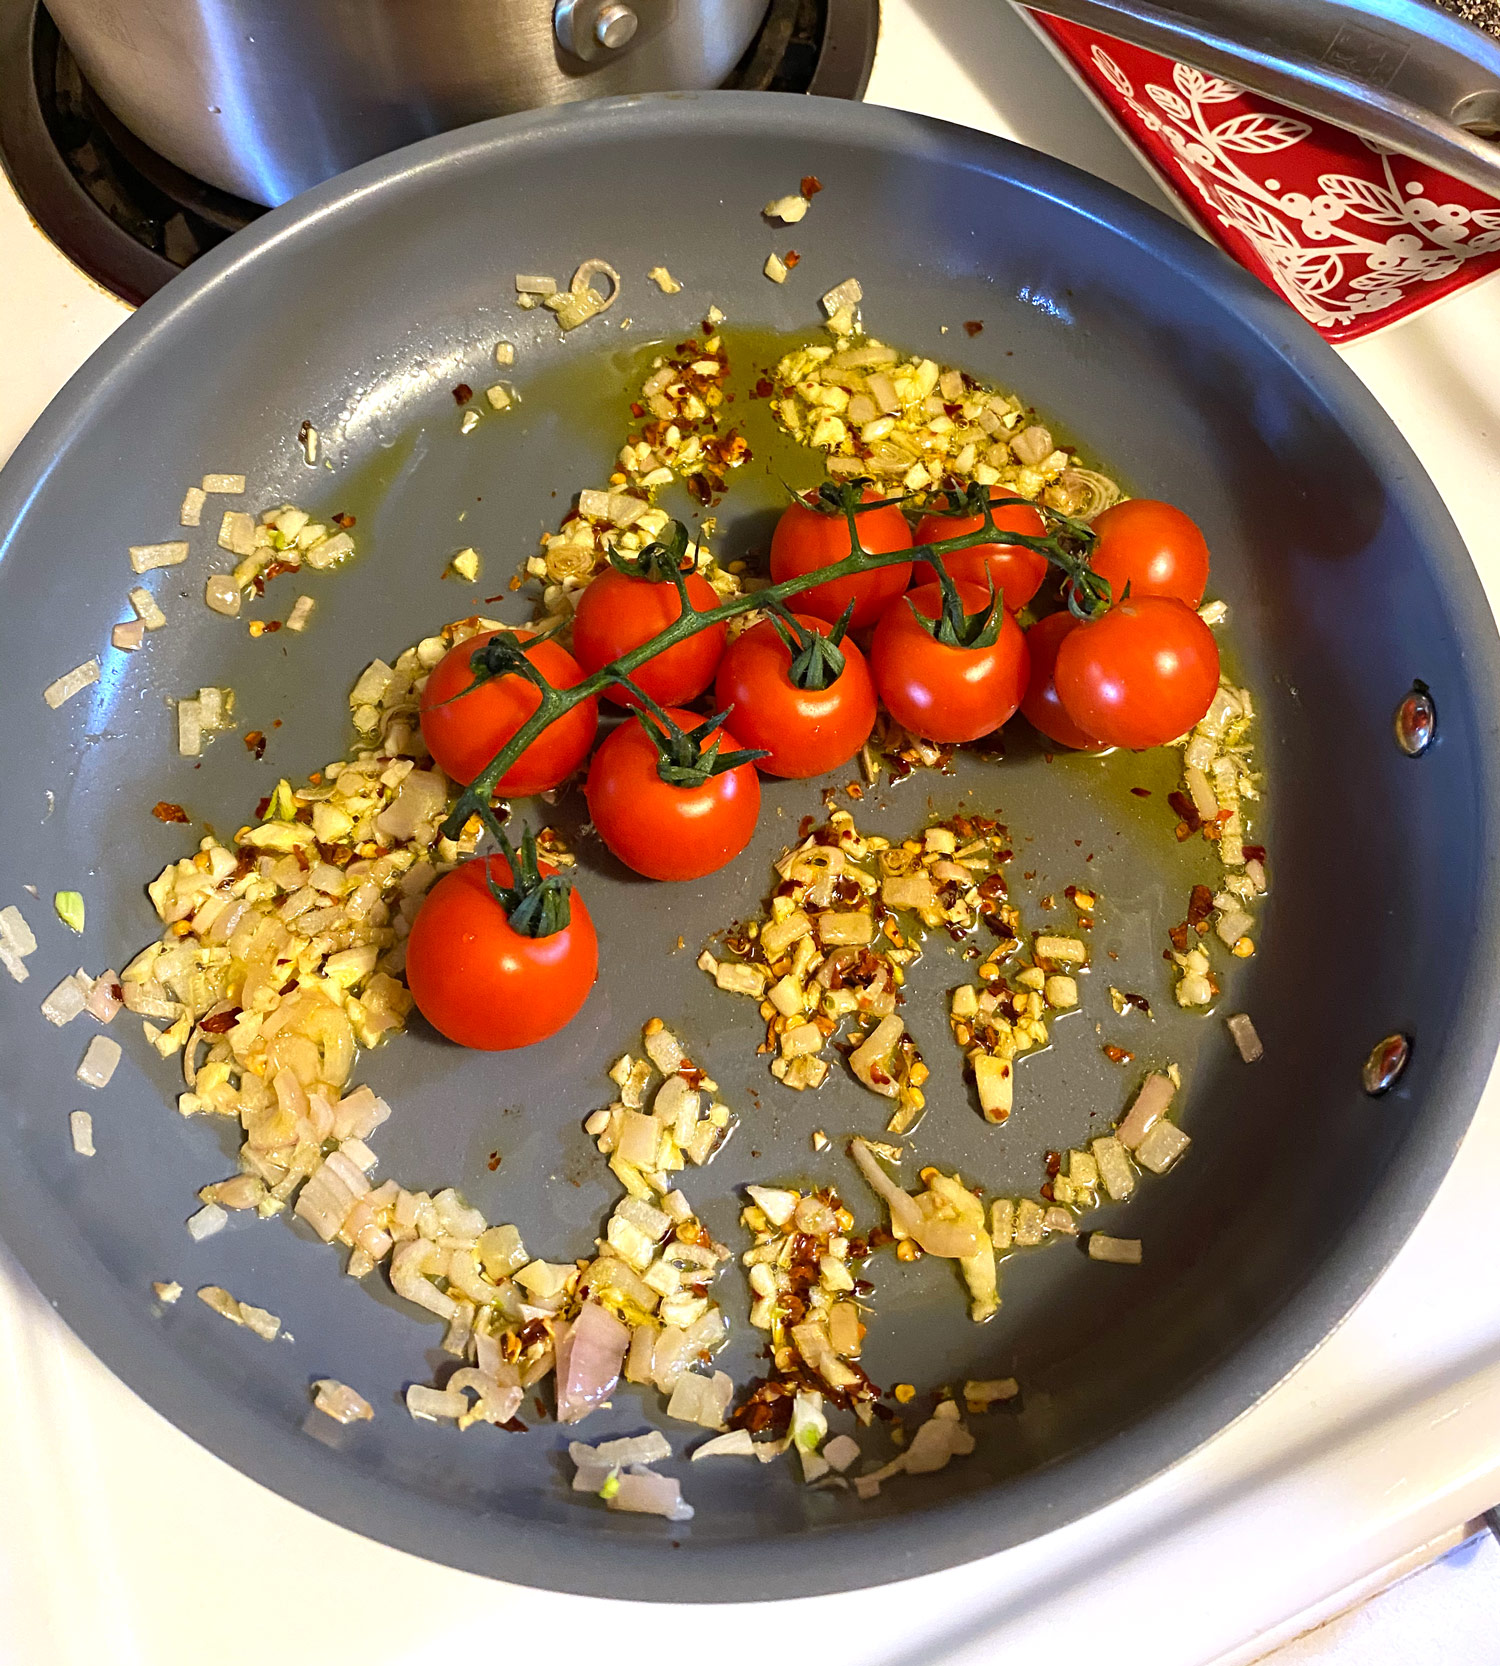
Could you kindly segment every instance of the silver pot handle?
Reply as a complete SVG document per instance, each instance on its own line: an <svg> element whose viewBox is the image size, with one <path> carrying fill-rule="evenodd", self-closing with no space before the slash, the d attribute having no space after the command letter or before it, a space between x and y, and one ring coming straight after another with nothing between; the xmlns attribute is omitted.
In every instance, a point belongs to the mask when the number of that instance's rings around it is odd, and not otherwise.
<svg viewBox="0 0 1500 1666"><path fill-rule="evenodd" d="M1411 155L1500 199L1500 42L1421 0L1107 0L1048 0L1037 9L1191 64L1313 116L1329 120L1389 149Z"/></svg>

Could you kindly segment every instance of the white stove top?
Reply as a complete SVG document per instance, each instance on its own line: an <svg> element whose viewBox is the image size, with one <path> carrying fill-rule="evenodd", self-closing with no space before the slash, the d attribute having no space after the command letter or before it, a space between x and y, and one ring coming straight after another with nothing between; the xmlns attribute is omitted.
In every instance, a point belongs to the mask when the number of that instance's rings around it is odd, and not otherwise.
<svg viewBox="0 0 1500 1666"><path fill-rule="evenodd" d="M802 1601L776 1611L679 1610L670 1617L672 1650L702 1641L725 1666L763 1660L770 1627L837 1654L843 1666L922 1660L961 1663L1108 1644L1112 1666L1231 1666L1252 1661L1402 1566L1418 1561L1500 1497L1500 1282L1489 1276L1494 1174L1500 1166L1500 1081L1495 1080L1434 1206L1378 1288L1310 1363L1203 1450L1122 1502L1036 1542L977 1564L884 1590ZM516 1588L434 1566L324 1523L245 1479L170 1427L93 1360L0 1250L0 1616L0 1661L177 1665L211 1651L217 1666L261 1666L269 1634L303 1660L371 1658L393 1666L494 1650L566 1660L604 1646L617 1666L658 1660L664 1613ZM961 0L888 0L869 99L1020 138L1167 207L1157 187L1014 13ZM1493 603L1500 599L1500 450L1500 290L1492 277L1343 352L1427 465L1465 536ZM0 177L0 459L126 311L48 245Z"/></svg>

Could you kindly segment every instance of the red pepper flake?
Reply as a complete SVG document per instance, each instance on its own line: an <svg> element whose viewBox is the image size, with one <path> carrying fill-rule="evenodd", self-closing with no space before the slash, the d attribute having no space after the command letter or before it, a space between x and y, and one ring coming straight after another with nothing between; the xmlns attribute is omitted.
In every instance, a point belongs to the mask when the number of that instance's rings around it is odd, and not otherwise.
<svg viewBox="0 0 1500 1666"><path fill-rule="evenodd" d="M766 377L762 376L756 382L752 391L754 397L761 398L768 398L774 393L774 384Z"/></svg>
<svg viewBox="0 0 1500 1666"><path fill-rule="evenodd" d="M1195 927L1205 924L1213 909L1213 895L1209 887L1203 884L1196 884L1191 888L1187 918L1188 924Z"/></svg>
<svg viewBox="0 0 1500 1666"><path fill-rule="evenodd" d="M966 334L971 338L975 337L983 331L984 325L982 321L978 320L965 321L963 327Z"/></svg>
<svg viewBox="0 0 1500 1666"><path fill-rule="evenodd" d="M786 254L783 258L783 263L789 271L794 268L800 263L801 256L799 252L795 250L788 250Z"/></svg>
<svg viewBox="0 0 1500 1666"><path fill-rule="evenodd" d="M282 629L282 622L276 620L264 621L264 634L272 634Z"/></svg>
<svg viewBox="0 0 1500 1666"><path fill-rule="evenodd" d="M243 738L243 742L247 750L253 753L258 761L263 760L267 744L267 738L263 731L257 730L251 730Z"/></svg>
<svg viewBox="0 0 1500 1666"><path fill-rule="evenodd" d="M265 795L258 801L256 809L256 817L259 821L264 818L269 808L270 800L269 795Z"/></svg>
<svg viewBox="0 0 1500 1666"><path fill-rule="evenodd" d="M1131 794L1144 799L1152 796L1152 790L1137 786L1130 789Z"/></svg>
<svg viewBox="0 0 1500 1666"><path fill-rule="evenodd" d="M355 515L344 512L337 512L331 518L333 522L345 530L351 529L358 523Z"/></svg>
<svg viewBox="0 0 1500 1666"><path fill-rule="evenodd" d="M187 823L189 818L184 808L179 804L167 801L160 801L153 806L152 815L158 820L164 823Z"/></svg>
<svg viewBox="0 0 1500 1666"><path fill-rule="evenodd" d="M501 1164L502 1159L501 1154L497 1151L492 1151L487 1160L487 1166L490 1172L496 1171Z"/></svg>
<svg viewBox="0 0 1500 1666"><path fill-rule="evenodd" d="M1168 803L1181 820L1188 826L1189 832L1196 832L1202 824L1202 818L1190 797L1180 791L1174 791L1168 794Z"/></svg>
<svg viewBox="0 0 1500 1666"><path fill-rule="evenodd" d="M199 1021L199 1027L205 1034L225 1034L234 1027L242 1011L238 1006L220 1013L208 1016Z"/></svg>
<svg viewBox="0 0 1500 1666"><path fill-rule="evenodd" d="M460 382L451 390L455 403L461 406L469 402L473 396L473 391L469 384Z"/></svg>
<svg viewBox="0 0 1500 1666"><path fill-rule="evenodd" d="M1105 1044L1102 1049L1106 1057L1112 1062L1119 1065L1131 1063L1134 1055L1131 1051L1113 1044Z"/></svg>
<svg viewBox="0 0 1500 1666"><path fill-rule="evenodd" d="M1120 991L1122 1001L1129 1007L1135 1008L1143 1013L1149 1018L1151 1014L1151 1007L1148 999L1137 993Z"/></svg>
<svg viewBox="0 0 1500 1666"><path fill-rule="evenodd" d="M1243 844L1243 853L1247 860L1264 862L1266 858L1266 848L1259 845Z"/></svg>
<svg viewBox="0 0 1500 1666"><path fill-rule="evenodd" d="M631 402L629 407L632 417L638 420L644 417L646 413L645 408L639 402Z"/></svg>
<svg viewBox="0 0 1500 1666"><path fill-rule="evenodd" d="M819 193L824 188L816 175L809 175L802 178L800 182L800 194L809 199Z"/></svg>
<svg viewBox="0 0 1500 1666"><path fill-rule="evenodd" d="M1061 1154L1054 1150L1050 1150L1045 1153L1045 1168L1049 1180L1054 1178L1059 1174L1061 1167Z"/></svg>
<svg viewBox="0 0 1500 1666"><path fill-rule="evenodd" d="M1185 953L1188 946L1188 926L1184 923L1169 928L1168 934L1174 948L1180 953Z"/></svg>

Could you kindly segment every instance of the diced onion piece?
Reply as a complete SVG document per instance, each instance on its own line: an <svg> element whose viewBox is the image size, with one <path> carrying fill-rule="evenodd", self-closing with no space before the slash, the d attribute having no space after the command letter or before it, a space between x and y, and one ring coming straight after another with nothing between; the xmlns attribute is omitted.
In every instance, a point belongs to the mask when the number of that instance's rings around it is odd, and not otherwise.
<svg viewBox="0 0 1500 1666"><path fill-rule="evenodd" d="M111 645L118 650L127 651L134 651L142 647L146 626L140 619L115 624L111 634Z"/></svg>
<svg viewBox="0 0 1500 1666"><path fill-rule="evenodd" d="M217 1204L207 1204L187 1220L187 1229L195 1241L200 1241L223 1230L228 1221L228 1213Z"/></svg>
<svg viewBox="0 0 1500 1666"><path fill-rule="evenodd" d="M468 1409L468 1400L462 1392L450 1390L440 1390L419 1384L410 1384L406 1391L405 1402L409 1414L413 1419L435 1421L440 1419L455 1420L465 1415Z"/></svg>
<svg viewBox="0 0 1500 1666"><path fill-rule="evenodd" d="M556 294L558 288L556 280L551 276L539 275L516 274L514 281L516 292L522 294L545 296Z"/></svg>
<svg viewBox="0 0 1500 1666"><path fill-rule="evenodd" d="M777 220L785 224L795 224L800 222L806 215L810 206L809 200L800 194L795 194L780 198L768 203L762 211L763 216L770 220Z"/></svg>
<svg viewBox="0 0 1500 1666"><path fill-rule="evenodd" d="M691 1454L691 1461L698 1461L705 1458L732 1456L756 1456L755 1444L748 1430L737 1429L713 1437L699 1445Z"/></svg>
<svg viewBox="0 0 1500 1666"><path fill-rule="evenodd" d="M680 1485L676 1479L649 1472L621 1474L618 1478L618 1487L607 1499L607 1506L613 1510L657 1515L674 1522L690 1521L694 1514L692 1506L682 1499Z"/></svg>
<svg viewBox="0 0 1500 1666"><path fill-rule="evenodd" d="M1170 1077L1158 1072L1148 1076L1129 1111L1117 1126L1116 1137L1127 1149L1135 1150L1168 1108L1175 1090Z"/></svg>
<svg viewBox="0 0 1500 1666"><path fill-rule="evenodd" d="M166 1305L172 1305L178 1300L183 1292L181 1284L175 1281L153 1283L152 1289L159 1301Z"/></svg>
<svg viewBox="0 0 1500 1666"><path fill-rule="evenodd" d="M179 756L194 757L201 755L203 728L202 708L196 699L182 699L177 702L177 739Z"/></svg>
<svg viewBox="0 0 1500 1666"><path fill-rule="evenodd" d="M296 600L285 622L286 629L299 633L304 630L316 604L313 597L301 594Z"/></svg>
<svg viewBox="0 0 1500 1666"><path fill-rule="evenodd" d="M666 1408L668 1417L716 1430L724 1428L724 1418L733 1395L733 1381L725 1372L715 1372L710 1378L691 1371L685 1371L678 1379Z"/></svg>
<svg viewBox="0 0 1500 1666"><path fill-rule="evenodd" d="M963 1384L963 1397L969 1410L986 1409L993 1404L1007 1401L1019 1395L1019 1384L1016 1378L1011 1377L1003 1379L969 1380Z"/></svg>
<svg viewBox="0 0 1500 1666"><path fill-rule="evenodd" d="M649 270L647 276L650 281L654 282L663 293L669 295L681 292L683 285L673 278L668 269L664 266L659 265Z"/></svg>
<svg viewBox="0 0 1500 1666"><path fill-rule="evenodd" d="M788 274L788 269L784 261L773 251L768 256L763 268L764 275L771 281L778 284L784 284Z"/></svg>
<svg viewBox="0 0 1500 1666"><path fill-rule="evenodd" d="M180 510L180 525L187 527L196 527L200 525L202 512L206 499L205 489L195 486L187 489Z"/></svg>
<svg viewBox="0 0 1500 1666"><path fill-rule="evenodd" d="M887 876L882 883L882 901L887 907L922 910L939 906L937 892L930 877L924 873Z"/></svg>
<svg viewBox="0 0 1500 1666"><path fill-rule="evenodd" d="M1248 1015L1242 1013L1231 1015L1225 1022L1243 1061L1247 1063L1258 1062L1263 1056L1264 1048L1253 1023Z"/></svg>
<svg viewBox="0 0 1500 1666"><path fill-rule="evenodd" d="M1063 964L1081 964L1086 962L1088 953L1086 945L1080 940L1061 936L1041 935L1034 940L1034 951L1037 959Z"/></svg>
<svg viewBox="0 0 1500 1666"><path fill-rule="evenodd" d="M207 473L202 477L201 490L206 494L240 495L246 491L246 476L241 473Z"/></svg>
<svg viewBox="0 0 1500 1666"><path fill-rule="evenodd" d="M862 287L857 279L851 278L844 281L820 297L820 303L826 315L831 318L841 311L852 311L863 299Z"/></svg>
<svg viewBox="0 0 1500 1666"><path fill-rule="evenodd" d="M240 612L243 598L240 590L230 575L214 574L205 583L205 602L208 608L225 617L237 617Z"/></svg>
<svg viewBox="0 0 1500 1666"><path fill-rule="evenodd" d="M1090 1259L1112 1263L1130 1265L1140 1264L1142 1257L1141 1240L1117 1238L1096 1231L1088 1236L1087 1251Z"/></svg>
<svg viewBox="0 0 1500 1666"><path fill-rule="evenodd" d="M15 905L7 905L0 913L0 944L18 956L27 956L36 951L37 940L21 912Z"/></svg>
<svg viewBox="0 0 1500 1666"><path fill-rule="evenodd" d="M313 1386L315 1391L314 1406L342 1425L374 1418L374 1412L370 1404L352 1388L333 1379L318 1379Z"/></svg>
<svg viewBox="0 0 1500 1666"><path fill-rule="evenodd" d="M241 1322L265 1340L274 1341L281 1330L279 1317L262 1308L241 1302L240 1307Z"/></svg>
<svg viewBox="0 0 1500 1666"><path fill-rule="evenodd" d="M851 1141L849 1149L851 1156L872 1188L887 1204L897 1236L915 1236L923 1227L922 1213L915 1200L892 1180L880 1165L866 1141L857 1138Z"/></svg>
<svg viewBox="0 0 1500 1666"><path fill-rule="evenodd" d="M161 628L166 622L166 617L148 591L141 586L129 590L128 599L139 620L143 623L146 630L151 631Z"/></svg>
<svg viewBox="0 0 1500 1666"><path fill-rule="evenodd" d="M118 973L111 969L102 973L93 982L88 992L85 1010L101 1024L109 1024L121 1009L123 1004L123 992Z"/></svg>
<svg viewBox="0 0 1500 1666"><path fill-rule="evenodd" d="M1123 1201L1133 1193L1136 1185L1136 1174L1121 1142L1112 1135L1093 1140L1091 1149L1107 1194L1114 1201Z"/></svg>
<svg viewBox="0 0 1500 1666"><path fill-rule="evenodd" d="M594 1466L606 1469L634 1465L648 1465L671 1457L671 1445L660 1431L651 1431L643 1435L602 1441L592 1445L578 1441L569 1442L569 1455L578 1466Z"/></svg>
<svg viewBox="0 0 1500 1666"><path fill-rule="evenodd" d="M43 698L49 706L55 710L83 689L99 681L101 672L98 658L92 658L57 679L43 690Z"/></svg>
<svg viewBox="0 0 1500 1666"><path fill-rule="evenodd" d="M1172 1122L1161 1120L1155 1124L1135 1149L1135 1157L1141 1165L1158 1174L1167 1172L1190 1143L1190 1138Z"/></svg>
<svg viewBox="0 0 1500 1666"><path fill-rule="evenodd" d="M857 1441L847 1434L839 1434L826 1442L822 1448L822 1455L835 1472L844 1473L861 1456L861 1450Z"/></svg>
<svg viewBox="0 0 1500 1666"><path fill-rule="evenodd" d="M76 974L70 974L49 993L41 1005L42 1015L53 1025L60 1027L70 1022L87 1009L88 993Z"/></svg>
<svg viewBox="0 0 1500 1666"><path fill-rule="evenodd" d="M154 569L178 565L187 560L190 545L185 541L169 541L161 543L129 547L129 555L132 568L138 575Z"/></svg>
<svg viewBox="0 0 1500 1666"><path fill-rule="evenodd" d="M353 553L355 547L353 539L345 532L341 531L331 536L320 539L305 550L304 557L308 566L316 570L326 570Z"/></svg>
<svg viewBox="0 0 1500 1666"><path fill-rule="evenodd" d="M94 1089L101 1089L109 1083L121 1058L121 1048L113 1039L103 1036L94 1036L90 1042L76 1073L77 1079Z"/></svg>
<svg viewBox="0 0 1500 1666"><path fill-rule="evenodd" d="M875 1080L875 1069L889 1059L905 1033L904 1023L899 1016L892 1014L883 1019L860 1046L851 1055L849 1061L851 1070L864 1085L882 1096L895 1098L899 1090L897 1082L882 1070L882 1080Z"/></svg>
<svg viewBox="0 0 1500 1666"><path fill-rule="evenodd" d="M1014 1065L1012 1060L981 1053L973 1059L974 1073L982 1111L988 1121L998 1123L1007 1119L1013 1106L1014 1080Z"/></svg>
<svg viewBox="0 0 1500 1666"><path fill-rule="evenodd" d="M71 1141L74 1151L80 1156L91 1157L96 1154L93 1137L93 1124L91 1114L85 1111L75 1111L70 1113L69 1121Z"/></svg>
<svg viewBox="0 0 1500 1666"><path fill-rule="evenodd" d="M254 553L257 547L257 523L252 515L243 511L226 511L222 517L217 539L218 546L240 557L247 557ZM184 552L188 546L183 545Z"/></svg>
<svg viewBox="0 0 1500 1666"><path fill-rule="evenodd" d="M512 343L505 341L497 342L494 352L495 363L501 366L508 366L514 363L515 357L515 349Z"/></svg>

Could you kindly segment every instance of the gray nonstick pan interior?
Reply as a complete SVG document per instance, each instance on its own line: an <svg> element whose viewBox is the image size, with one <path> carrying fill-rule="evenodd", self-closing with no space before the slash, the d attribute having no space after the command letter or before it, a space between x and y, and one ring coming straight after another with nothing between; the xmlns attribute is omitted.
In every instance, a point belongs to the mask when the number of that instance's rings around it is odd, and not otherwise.
<svg viewBox="0 0 1500 1666"><path fill-rule="evenodd" d="M1173 1463L1254 1403L1337 1324L1398 1248L1437 1186L1468 1123L1494 1052L1496 631L1457 533L1409 450L1357 381L1286 307L1193 236L1118 192L1022 149L903 114L766 94L614 101L482 126L426 143L331 182L228 242L141 310L71 382L0 477L2 903L21 902L43 940L26 987L0 987L0 1232L64 1317L122 1378L193 1437L268 1486L368 1535L453 1565L545 1587L652 1599L724 1600L814 1593L899 1578L1005 1548L1095 1508ZM459 544L479 547L493 594L578 487L603 483L631 353L689 335L711 302L741 331L813 334L819 293L856 274L872 332L1016 389L1138 492L1176 500L1207 529L1237 667L1258 698L1273 882L1254 958L1237 968L1224 1008L1252 1013L1267 1055L1243 1066L1220 1021L1173 1014L1160 951L1192 873L1169 851L1171 760L1147 758L1097 791L1088 759L1049 759L1021 732L1008 751L872 797L860 820L895 833L962 803L997 814L1026 845L1035 892L1092 881L1104 897L1096 939L1158 1009L1126 1034L1096 984L1054 1048L1021 1066L1017 1116L998 1134L974 1114L940 1008L957 963L932 950L908 1011L935 1075L917 1150L998 1192L1035 1190L1042 1153L1100 1132L1130 1086L1091 1028L1185 1069L1191 1151L1180 1170L1098 1223L1146 1241L1140 1269L1096 1266L1065 1242L1007 1264L1001 1315L973 1327L948 1267L880 1260L866 1366L878 1383L1018 1375L1019 1402L975 1423L979 1450L935 1477L901 1479L870 1503L801 1486L789 1465L686 1464L687 1429L667 1424L697 1518L683 1526L614 1514L566 1489L565 1443L660 1424L658 1397L628 1388L577 1432L534 1417L524 1435L416 1424L398 1404L405 1383L431 1380L441 1332L285 1222L243 1219L199 1246L183 1230L198 1187L229 1172L225 1131L175 1114L176 1075L122 1019L126 1059L108 1091L89 1097L100 1155L86 1163L67 1144L85 1023L50 1030L37 1002L75 964L116 965L156 934L143 883L190 846L191 831L151 819L163 798L228 834L282 773L298 778L345 750L351 679L474 604L442 571ZM642 884L585 843L580 876L602 934L603 976L583 1015L555 1042L509 1057L460 1053L420 1025L360 1066L397 1113L376 1139L385 1170L417 1185L454 1184L553 1259L585 1253L618 1191L579 1125L610 1094L602 1072L654 1013L678 1027L743 1118L727 1150L685 1184L718 1235L741 1249L735 1190L749 1180L835 1180L865 1221L873 1206L840 1152L843 1135L878 1130L882 1108L845 1077L802 1099L774 1087L754 1053L755 1009L714 991L693 960L709 934L758 906L771 858L820 801L816 784L772 786L752 852L715 880L673 888ZM135 656L104 648L129 586L128 544L173 536L182 489L207 470L244 470L259 509L286 498L328 513L359 501L359 562L322 582L310 631L258 639L203 609L203 578L222 562L207 524L158 590L172 622ZM548 314L514 310L513 273L570 271L597 254L625 274L614 311L564 340ZM272 736L263 764L227 735L198 764L175 757L168 700L212 681L236 688L240 725ZM221 1285L280 1314L296 1342L268 1345L190 1299L161 1310L152 1281ZM518 408L461 438L451 387L489 383L500 337L517 341ZM1439 739L1418 761L1393 743L1391 713L1416 677L1435 692ZM720 511L728 541L763 535L777 483L752 465ZM363 1389L377 1417L346 1430L309 1411L308 1382L328 1374ZM1412 1034L1413 1064L1384 1099L1361 1091L1361 1065L1379 1037ZM812 172L825 187L796 233L769 230L759 210ZM736 1334L726 1364L741 1384L758 1369L738 1272L721 1284ZM105 679L54 714L42 686L98 651ZM89 928L81 945L48 914L56 888L86 892ZM767 252L792 242L803 262L780 289L760 275ZM308 468L296 440L304 419L319 428L327 467ZM686 287L666 297L644 275L662 262Z"/></svg>

